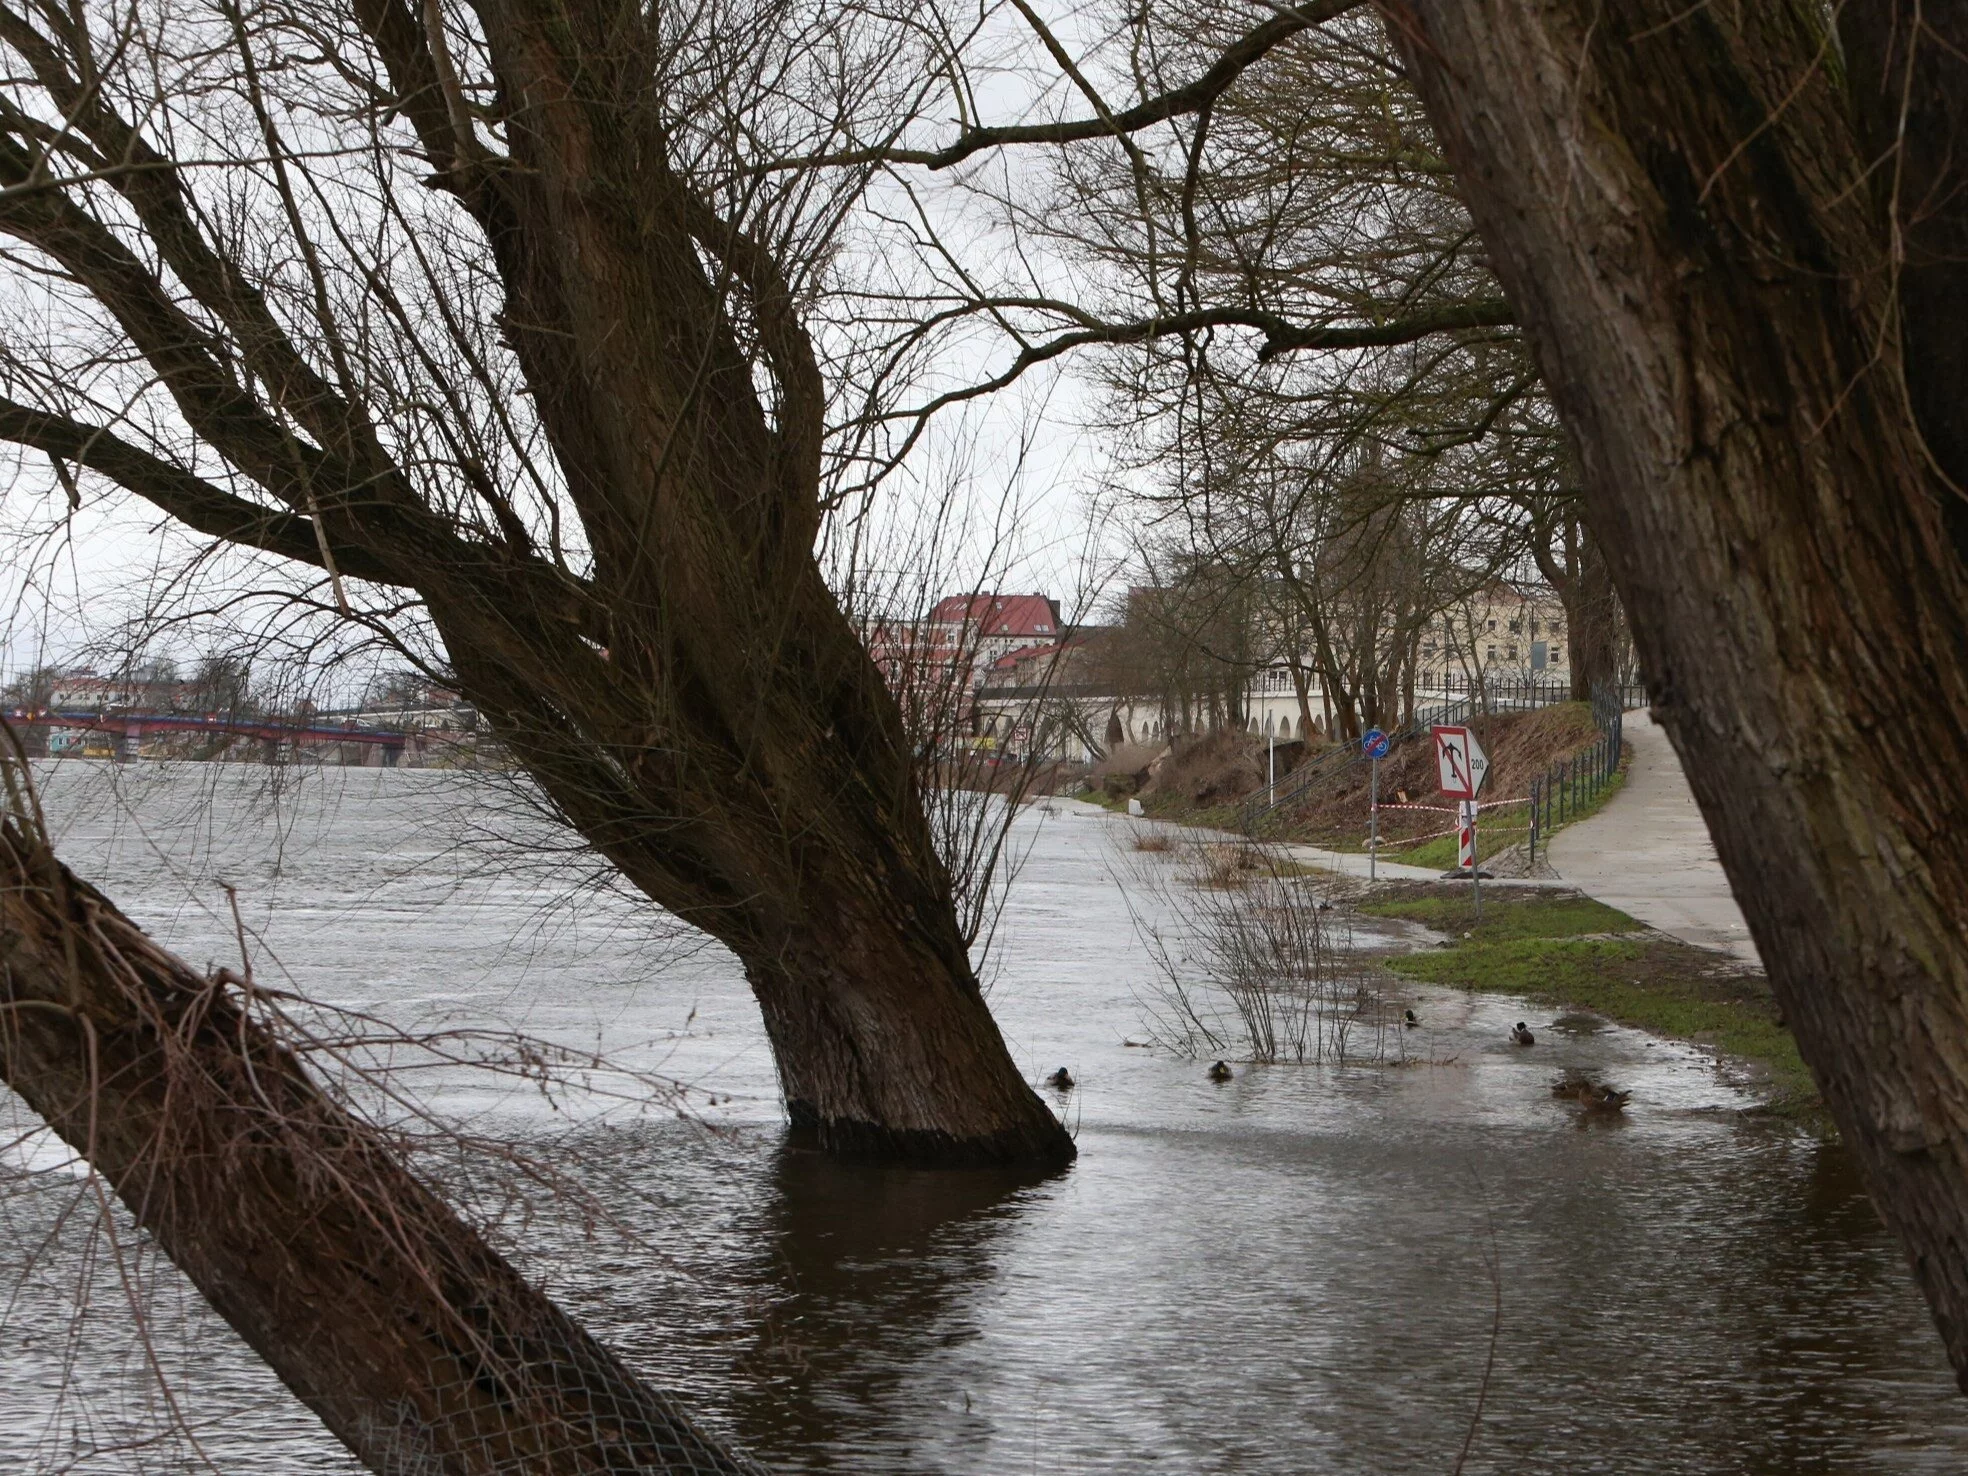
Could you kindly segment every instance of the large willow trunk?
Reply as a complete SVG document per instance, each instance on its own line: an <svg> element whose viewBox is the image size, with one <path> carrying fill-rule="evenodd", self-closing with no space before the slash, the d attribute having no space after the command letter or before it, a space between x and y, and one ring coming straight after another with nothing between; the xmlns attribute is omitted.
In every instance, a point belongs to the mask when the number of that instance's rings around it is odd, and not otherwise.
<svg viewBox="0 0 1968 1476"><path fill-rule="evenodd" d="M1444 146L1578 448L1592 520L1622 595L1651 688L1799 1042L1888 1219L1903 1239L1958 1371L1968 1378L1968 847L1968 583L1964 579L1961 438L1922 434L1921 406L1961 424L1964 256L1921 246L1958 231L1968 207L1961 154L1968 28L1960 6L1915 6L1846 4L1844 56L1820 4L1685 5L1675 0L1414 0L1388 10ZM1894 290L1898 262L1919 267L1921 322L1902 318ZM1876 159L1867 138L1906 140L1903 155ZM1923 58L1909 78L1904 66L1908 36Z"/></svg>
<svg viewBox="0 0 1968 1476"><path fill-rule="evenodd" d="M732 947L757 992L794 1123L832 1148L948 1163L1070 1159L1071 1139L1015 1069L984 1003L955 917L950 876L927 827L899 709L815 564L825 387L780 258L709 204L667 159L670 130L655 83L661 13L505 0L478 8L505 101L506 158L493 163L450 115L419 118L426 144L452 167L445 181L481 224L507 291L507 332L594 550L593 600L575 629L541 618L515 648L513 610L477 585L457 590L420 580L463 685L581 830L657 901ZM444 89L428 50L390 0L359 0L356 7L404 95L427 99Z"/></svg>
<svg viewBox="0 0 1968 1476"><path fill-rule="evenodd" d="M241 1008L235 983L202 977L159 948L98 893L64 870L39 837L12 818L0 824L0 1076L110 1184L131 1214L213 1306L345 1445L378 1476L584 1476L761 1472L698 1429L670 1397L647 1386L518 1273L405 1168L376 1133L316 1088L295 1058Z"/></svg>
<svg viewBox="0 0 1968 1476"><path fill-rule="evenodd" d="M130 12L142 35L107 49L82 12L49 6L0 18L12 86L30 101L0 117L0 228L58 271L148 377L156 404L111 425L70 417L60 394L0 403L0 435L120 484L199 532L320 566L340 599L351 579L411 591L441 633L459 687L579 830L659 904L729 944L757 988L794 1118L829 1146L943 1162L1067 1160L1072 1141L1014 1067L982 999L924 811L902 716L816 565L828 388L801 315L827 234L802 213L805 183L730 189L732 161L706 163L688 94L726 22L771 43L788 19L746 9L694 29L666 8L488 0L469 9L383 0L322 8L346 67L236 22L231 42L166 8ZM356 129L343 158L417 156L455 208L426 252L476 251L471 270L498 285L497 372L474 293L411 305L398 343L367 338L397 310L386 263L295 204L314 155L288 147L262 69L282 44L281 68L319 71L326 103L295 132ZM276 174L283 207L221 230L191 176L116 103L154 85L118 70L179 46L206 92L159 102L200 115L206 97L260 123L234 162L242 181ZM378 358L417 358L423 333L444 337L427 392L404 394ZM379 138L333 105L334 86L365 70L380 80L362 94ZM512 416L516 373L531 403L524 428L484 442L477 424ZM58 146L107 165L52 179L42 151ZM781 106L764 93L728 99L734 115ZM523 486L542 488L530 523L514 504ZM70 122L56 145L30 114ZM373 184L380 199L405 185L387 170ZM279 82L289 98L310 95L298 73ZM506 461L490 468L471 450L489 443Z"/></svg>

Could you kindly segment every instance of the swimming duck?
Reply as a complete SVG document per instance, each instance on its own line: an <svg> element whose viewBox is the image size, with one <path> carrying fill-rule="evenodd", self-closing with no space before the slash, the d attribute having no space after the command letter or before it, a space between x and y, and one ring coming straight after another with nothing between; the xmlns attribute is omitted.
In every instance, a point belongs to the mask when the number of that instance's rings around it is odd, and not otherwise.
<svg viewBox="0 0 1968 1476"><path fill-rule="evenodd" d="M1059 1091L1069 1091L1074 1087L1075 1083L1067 1068L1062 1066L1046 1078L1047 1084Z"/></svg>
<svg viewBox="0 0 1968 1476"><path fill-rule="evenodd" d="M1587 1112L1620 1112L1631 1098L1631 1091L1621 1091L1606 1083L1596 1083L1583 1073L1573 1069L1566 1072L1563 1078L1552 1086L1552 1095L1561 1100L1578 1102Z"/></svg>
<svg viewBox="0 0 1968 1476"><path fill-rule="evenodd" d="M1225 1061L1219 1059L1210 1066L1207 1075L1211 1081L1220 1083L1230 1081L1233 1077L1232 1070Z"/></svg>
<svg viewBox="0 0 1968 1476"><path fill-rule="evenodd" d="M1520 1021L1516 1023L1510 1034L1511 1041L1520 1046L1531 1046L1535 1044L1535 1034L1529 1030L1524 1022Z"/></svg>
<svg viewBox="0 0 1968 1476"><path fill-rule="evenodd" d="M1417 1028L1420 1022L1414 1010L1410 1008L1404 1011L1404 1023L1407 1028Z"/></svg>

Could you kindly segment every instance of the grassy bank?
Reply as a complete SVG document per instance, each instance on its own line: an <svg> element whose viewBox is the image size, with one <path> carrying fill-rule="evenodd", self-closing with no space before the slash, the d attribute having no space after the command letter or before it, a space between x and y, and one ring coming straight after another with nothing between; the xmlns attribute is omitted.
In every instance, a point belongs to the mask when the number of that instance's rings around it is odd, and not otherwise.
<svg viewBox="0 0 1968 1476"><path fill-rule="evenodd" d="M1390 958L1386 967L1407 978L1450 987L1517 995L1551 1006L1579 1008L1658 1035L1704 1043L1744 1063L1776 1112L1808 1119L1821 1111L1817 1093L1763 976L1707 951L1650 932L1622 912L1574 894L1509 888L1488 892L1478 921L1466 886L1415 883L1391 886L1358 904L1363 913L1413 921L1457 939L1453 946Z"/></svg>
<svg viewBox="0 0 1968 1476"><path fill-rule="evenodd" d="M1145 817L1170 824L1234 831L1238 829L1239 806L1235 803L1216 805L1198 805L1181 796L1152 792L1137 794L1112 794L1101 789L1079 792L1074 797L1102 807L1116 814L1127 814L1130 799L1139 799Z"/></svg>
<svg viewBox="0 0 1968 1476"><path fill-rule="evenodd" d="M1218 830L1239 831L1241 802L1199 804L1179 794L1150 792L1138 796L1148 817L1170 823Z"/></svg>

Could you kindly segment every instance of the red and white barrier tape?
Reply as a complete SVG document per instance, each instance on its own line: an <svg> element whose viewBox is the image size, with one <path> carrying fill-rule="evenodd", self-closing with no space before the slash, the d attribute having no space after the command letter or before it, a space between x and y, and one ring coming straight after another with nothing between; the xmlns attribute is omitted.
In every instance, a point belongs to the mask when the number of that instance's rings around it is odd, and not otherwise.
<svg viewBox="0 0 1968 1476"><path fill-rule="evenodd" d="M1430 805L1410 803L1383 803L1378 806L1382 810L1404 810L1427 811L1456 814L1460 812L1461 805ZM1530 803L1527 796L1516 798L1477 803L1478 811Z"/></svg>

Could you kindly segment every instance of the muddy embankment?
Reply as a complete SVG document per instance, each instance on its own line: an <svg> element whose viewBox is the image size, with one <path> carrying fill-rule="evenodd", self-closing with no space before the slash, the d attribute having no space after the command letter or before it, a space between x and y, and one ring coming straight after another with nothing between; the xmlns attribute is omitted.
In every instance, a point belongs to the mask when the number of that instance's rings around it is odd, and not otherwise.
<svg viewBox="0 0 1968 1476"><path fill-rule="evenodd" d="M1116 809L1137 797L1147 815L1179 823L1231 828L1239 804L1269 783L1273 752L1264 738L1247 733L1217 732L1153 751L1137 747L1118 751L1091 774L1095 800ZM1471 724L1492 762L1483 798L1489 803L1527 797L1532 783L1555 762L1575 754L1599 736L1588 703L1564 703L1534 711L1478 717ZM1302 798L1267 820L1269 835L1349 851L1363 847L1369 830L1371 767L1364 759L1336 766L1314 783ZM1452 818L1438 792L1432 747L1425 736L1397 744L1380 765L1380 832L1385 850L1403 850L1451 828ZM1308 758L1327 751L1295 742L1275 746L1276 777L1282 780ZM1521 816L1503 808L1494 812L1499 829L1522 824Z"/></svg>

